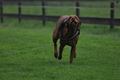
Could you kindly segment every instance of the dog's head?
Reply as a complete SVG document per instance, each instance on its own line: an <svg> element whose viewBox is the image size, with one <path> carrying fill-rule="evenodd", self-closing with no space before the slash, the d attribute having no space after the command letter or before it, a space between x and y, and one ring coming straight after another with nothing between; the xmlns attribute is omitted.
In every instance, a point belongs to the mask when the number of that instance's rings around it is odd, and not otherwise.
<svg viewBox="0 0 120 80"><path fill-rule="evenodd" d="M79 27L77 26L81 25L81 20L75 15L70 15L68 19L66 21L67 25L73 27Z"/></svg>

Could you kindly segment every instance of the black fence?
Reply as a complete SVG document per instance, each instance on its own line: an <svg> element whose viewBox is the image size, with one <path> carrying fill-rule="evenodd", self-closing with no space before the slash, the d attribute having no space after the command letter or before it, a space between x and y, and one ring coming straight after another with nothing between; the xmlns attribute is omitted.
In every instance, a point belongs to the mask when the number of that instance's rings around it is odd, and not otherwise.
<svg viewBox="0 0 120 80"><path fill-rule="evenodd" d="M7 17L18 18L18 20L20 23L22 19L31 19L38 20L42 20L42 24L45 25L46 23L46 21L55 21L61 16L46 15L46 12L45 14L47 6L45 6L45 2L43 1L41 1L42 5L40 8L42 8L42 15L38 15L26 14L22 14L21 10L22 8L21 9L22 5L21 7L21 2L17 2L18 6L17 5L18 9L18 14L12 14L14 13L9 14L7 13L3 13L3 9L4 5L3 7L3 2L0 2L0 16L1 22L4 22L4 17ZM110 13L110 18L106 18L94 17L80 17L80 13L79 12L81 11L78 11L82 8L79 6L79 2L75 2L76 6L73 8L76 9L76 15L79 16L82 22L82 23L93 24L108 25L110 25L110 29L113 29L115 25L116 26L120 26L120 19L116 18L114 18L114 10L115 10L114 6L114 2L111 2L110 5L110 9L109 7Z"/></svg>

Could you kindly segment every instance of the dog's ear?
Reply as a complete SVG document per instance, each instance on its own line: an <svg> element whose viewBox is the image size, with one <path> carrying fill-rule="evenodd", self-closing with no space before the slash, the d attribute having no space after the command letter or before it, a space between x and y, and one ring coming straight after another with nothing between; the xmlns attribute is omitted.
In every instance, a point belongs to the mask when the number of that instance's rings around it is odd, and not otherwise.
<svg viewBox="0 0 120 80"><path fill-rule="evenodd" d="M81 25L81 19L80 21L79 17L75 16L78 21L79 25Z"/></svg>
<svg viewBox="0 0 120 80"><path fill-rule="evenodd" d="M65 22L66 23L68 24L69 22L69 17L68 17Z"/></svg>
<svg viewBox="0 0 120 80"><path fill-rule="evenodd" d="M68 27L69 23L69 18L67 18L64 24L65 24L66 27Z"/></svg>

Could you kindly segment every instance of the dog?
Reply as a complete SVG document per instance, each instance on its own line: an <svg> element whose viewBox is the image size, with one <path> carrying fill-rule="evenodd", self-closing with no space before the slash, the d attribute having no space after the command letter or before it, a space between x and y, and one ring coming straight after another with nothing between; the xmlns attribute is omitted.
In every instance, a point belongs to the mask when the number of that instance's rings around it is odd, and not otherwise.
<svg viewBox="0 0 120 80"><path fill-rule="evenodd" d="M73 61L73 58L76 58L76 45L78 41L79 37L80 31L81 20L75 15L69 15L71 16L64 15L66 16L61 16L58 20L55 28L53 32L53 36L52 37L54 45L54 57L60 59L58 60L62 59L62 55L63 49L65 46L66 45L67 45L71 46L70 57L70 63L74 62ZM58 54L57 47L57 40L60 39L59 56Z"/></svg>

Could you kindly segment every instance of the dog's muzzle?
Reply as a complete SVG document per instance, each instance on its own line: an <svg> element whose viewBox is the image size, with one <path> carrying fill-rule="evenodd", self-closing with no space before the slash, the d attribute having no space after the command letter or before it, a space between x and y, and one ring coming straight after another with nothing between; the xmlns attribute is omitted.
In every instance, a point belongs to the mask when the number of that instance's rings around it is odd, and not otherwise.
<svg viewBox="0 0 120 80"><path fill-rule="evenodd" d="M72 21L70 24L70 25L75 26L76 26L77 22L76 21Z"/></svg>

